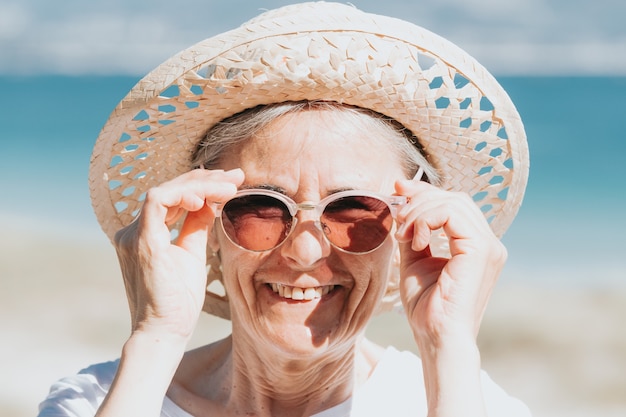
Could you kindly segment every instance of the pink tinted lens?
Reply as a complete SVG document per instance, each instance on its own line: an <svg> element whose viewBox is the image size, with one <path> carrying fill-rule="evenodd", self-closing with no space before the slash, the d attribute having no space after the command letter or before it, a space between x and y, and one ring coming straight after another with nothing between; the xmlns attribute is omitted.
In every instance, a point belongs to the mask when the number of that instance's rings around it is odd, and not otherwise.
<svg viewBox="0 0 626 417"><path fill-rule="evenodd" d="M273 197L259 194L260 195L246 195L235 198L227 202L222 209L221 219L225 232L234 243L246 249L254 251L263 251L273 249L282 243L289 233L293 219L286 205L281 201Z"/></svg>
<svg viewBox="0 0 626 417"><path fill-rule="evenodd" d="M377 198L368 196L347 196L335 200L328 204L324 210L321 220L324 232L331 243L337 247L349 252L358 253L368 252L375 249L381 245L389 234L393 223L393 218L388 205L383 201Z"/></svg>

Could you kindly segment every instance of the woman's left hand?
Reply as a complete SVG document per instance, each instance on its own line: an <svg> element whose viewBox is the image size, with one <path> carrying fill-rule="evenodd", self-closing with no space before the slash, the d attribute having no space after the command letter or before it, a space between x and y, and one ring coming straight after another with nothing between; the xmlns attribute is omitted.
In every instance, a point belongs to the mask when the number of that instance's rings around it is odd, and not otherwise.
<svg viewBox="0 0 626 417"><path fill-rule="evenodd" d="M410 197L410 201L398 214L397 219L400 225L396 234L400 249L400 288L402 300L422 358L429 416L438 417L456 417L460 415L486 416L480 373L480 356L476 343L477 334L490 296L507 257L506 249L492 232L481 211L468 195L441 190L425 182L411 180L398 182L395 187L398 194ZM446 234L450 249L450 258L433 257L429 246L432 232L440 229Z"/></svg>
<svg viewBox="0 0 626 417"><path fill-rule="evenodd" d="M448 341L469 340L475 341L487 303L507 257L506 249L490 228L481 211L468 195L442 190L422 181L398 181L396 188L398 194L408 196L411 200L398 214L399 227L396 236L400 246L401 262L401 293L405 309L418 344L422 348L439 348ZM429 246L431 233L441 228L448 238L451 258L433 258Z"/></svg>

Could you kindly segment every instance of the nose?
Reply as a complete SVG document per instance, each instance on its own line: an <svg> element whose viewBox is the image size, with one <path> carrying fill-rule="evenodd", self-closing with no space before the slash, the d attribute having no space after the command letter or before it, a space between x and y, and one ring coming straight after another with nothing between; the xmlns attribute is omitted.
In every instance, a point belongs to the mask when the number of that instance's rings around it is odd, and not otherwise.
<svg viewBox="0 0 626 417"><path fill-rule="evenodd" d="M329 256L331 249L330 244L325 237L318 220L310 218L307 219L299 217L294 229L280 248L282 256L288 260L290 264L297 268L306 269L314 268L320 261Z"/></svg>

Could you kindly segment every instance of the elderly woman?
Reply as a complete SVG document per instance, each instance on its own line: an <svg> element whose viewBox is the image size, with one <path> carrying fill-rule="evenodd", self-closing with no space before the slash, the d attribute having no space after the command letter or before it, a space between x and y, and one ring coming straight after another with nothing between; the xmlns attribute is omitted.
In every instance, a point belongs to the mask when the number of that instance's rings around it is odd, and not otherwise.
<svg viewBox="0 0 626 417"><path fill-rule="evenodd" d="M514 218L524 191L528 164L524 133L514 106L493 78L467 54L435 35L406 22L361 12L353 7L329 3L307 3L267 12L236 30L208 39L173 57L143 79L116 108L97 141L91 165L92 198L100 224L116 245L131 311L132 331L117 361L92 366L55 384L40 408L40 416L431 416L527 416L527 407L507 395L482 372L476 338L487 302L505 261L506 251L498 238ZM376 345L363 336L373 314L396 307L404 310L421 357ZM186 347L202 310L232 320L232 336L186 353ZM213 291L215 283L222 283L225 295Z"/></svg>

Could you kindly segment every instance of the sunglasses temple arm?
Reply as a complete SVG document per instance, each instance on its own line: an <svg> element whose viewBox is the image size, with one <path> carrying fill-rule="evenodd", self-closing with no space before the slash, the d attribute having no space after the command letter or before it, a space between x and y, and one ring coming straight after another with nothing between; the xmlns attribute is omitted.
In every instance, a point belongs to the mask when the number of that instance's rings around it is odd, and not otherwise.
<svg viewBox="0 0 626 417"><path fill-rule="evenodd" d="M421 167L420 166L414 177L413 176L413 180L417 180L421 181L424 173L424 169Z"/></svg>
<svg viewBox="0 0 626 417"><path fill-rule="evenodd" d="M396 203L397 204L392 204L392 205L394 212L394 218L399 206L402 206L406 204L410 201L408 197L403 197L401 201ZM416 180L421 181L424 174L424 169L420 166L418 170L416 173L413 178L413 180Z"/></svg>

